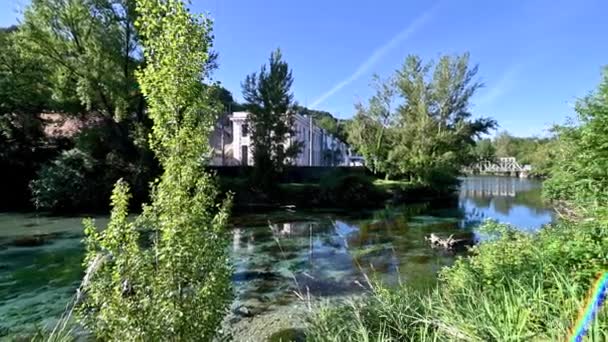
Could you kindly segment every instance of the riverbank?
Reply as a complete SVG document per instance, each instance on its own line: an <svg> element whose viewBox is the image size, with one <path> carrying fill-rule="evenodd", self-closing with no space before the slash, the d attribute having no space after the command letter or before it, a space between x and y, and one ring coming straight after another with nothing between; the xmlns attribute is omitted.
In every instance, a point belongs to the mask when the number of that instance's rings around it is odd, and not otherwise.
<svg viewBox="0 0 608 342"><path fill-rule="evenodd" d="M274 210L282 208L301 209L322 208L326 210L367 209L374 209L381 208L387 205L395 205L430 202L447 201L455 197L456 189L452 188L439 189L425 184L413 182L393 180L388 181L367 175L344 173L333 174L314 182L278 182L274 189L267 191L261 191L247 178L220 177L220 187L223 193L233 193L233 210L238 213L243 213L262 210Z"/></svg>
<svg viewBox="0 0 608 342"><path fill-rule="evenodd" d="M608 266L608 238L606 213L602 210L590 212L583 218L560 220L544 227L540 231L524 232L512 226L489 221L479 228L489 239L471 249L470 255L440 272L437 285L429 291L417 291L407 284L396 288L374 283L372 295L338 307L325 307L311 315L307 335L311 341L406 340L426 341L449 340L486 341L513 341L530 340L547 341L562 340L571 334L596 279L604 273ZM589 341L608 341L608 310L605 305L598 308L597 317L589 322L587 337Z"/></svg>
<svg viewBox="0 0 608 342"><path fill-rule="evenodd" d="M207 170L215 175L220 191L219 201L229 193L233 194L232 213L237 215L255 212L266 212L284 209L322 209L328 211L340 211L352 209L377 209L389 205L398 205L416 203L453 201L457 188L457 182L446 185L433 185L402 180L386 180L378 177L365 168L359 167L291 167L286 169L271 189L261 189L252 179L253 167L211 167ZM52 215L67 217L78 215L102 216L109 213L109 200L107 196L98 198L87 206L73 207L64 207L37 211L41 215ZM146 202L145 197L139 196L130 202L130 212L137 213L141 211L142 204ZM36 210L30 206L10 207L10 212L30 213Z"/></svg>

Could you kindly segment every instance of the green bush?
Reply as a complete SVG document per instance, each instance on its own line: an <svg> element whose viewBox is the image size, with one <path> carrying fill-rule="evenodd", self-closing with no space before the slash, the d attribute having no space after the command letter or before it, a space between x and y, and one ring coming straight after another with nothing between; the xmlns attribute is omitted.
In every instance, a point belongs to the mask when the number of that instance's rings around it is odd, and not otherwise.
<svg viewBox="0 0 608 342"><path fill-rule="evenodd" d="M603 71L602 81L598 89L578 101L575 108L577 114L575 119L569 125L559 126L554 128L557 134L557 141L554 147L556 151L556 157L550 169L550 178L546 181L545 193L549 198L565 201L582 208L605 207L608 200L608 155L606 151L608 144L608 66Z"/></svg>
<svg viewBox="0 0 608 342"><path fill-rule="evenodd" d="M440 276L449 289L462 289L476 284L491 287L510 279L518 278L522 281L536 277L549 278L556 268L560 269L573 281L586 288L594 280L598 273L608 269L608 231L605 220L595 219L581 222L563 221L543 229L536 234L526 233L516 230L515 228L493 222L486 223L482 230L489 234L500 235L496 239L476 246L471 250L472 256L458 260L451 268L444 270Z"/></svg>
<svg viewBox="0 0 608 342"><path fill-rule="evenodd" d="M320 181L320 194L322 201L333 207L364 207L377 205L377 201L382 200L382 195L376 187L370 178L359 173L350 173L342 171L332 172L324 176Z"/></svg>
<svg viewBox="0 0 608 342"><path fill-rule="evenodd" d="M133 192L134 203L138 206L148 198L149 190L149 184L158 173L158 166L150 150L146 147L136 147L132 142L118 136L115 130L120 130L120 125L112 123L97 124L82 130L74 139L74 148L64 152L49 163L38 170L36 177L30 184L30 189L32 193L32 201L36 208L57 212L74 211L104 211L108 209L107 198L111 195L112 188L118 179L125 179L130 185Z"/></svg>
<svg viewBox="0 0 608 342"><path fill-rule="evenodd" d="M482 290L476 286L467 288L460 292L448 294L439 287L427 293L420 293L405 287L390 290L377 285L369 297L352 301L347 304L336 307L325 305L315 311L309 318L308 339L312 341L546 341L563 340L576 317L582 302L584 291L560 272L555 272L552 280L556 287L555 291L548 291L541 281L533 279L523 284L519 281L508 280L491 290ZM591 329L598 341L603 341L608 327L607 310L603 309Z"/></svg>
<svg viewBox="0 0 608 342"><path fill-rule="evenodd" d="M104 186L96 181L94 176L95 161L87 154L77 149L73 149L65 151L58 157L50 163L42 167L37 174L37 177L30 184L30 188L32 192L32 199L36 208L41 209L50 209L58 211L67 210L89 206L100 196L108 196L110 191L109 186Z"/></svg>

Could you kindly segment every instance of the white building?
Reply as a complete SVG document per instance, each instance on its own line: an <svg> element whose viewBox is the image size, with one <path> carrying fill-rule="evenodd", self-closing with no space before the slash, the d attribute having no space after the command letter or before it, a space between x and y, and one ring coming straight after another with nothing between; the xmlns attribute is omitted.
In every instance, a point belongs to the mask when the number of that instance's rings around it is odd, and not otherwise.
<svg viewBox="0 0 608 342"><path fill-rule="evenodd" d="M362 166L362 158L354 155L348 145L314 124L310 117L296 114L293 129L295 133L293 137L287 138L285 142L286 147L298 142L302 144L301 153L290 161L291 165L302 166ZM253 165L253 153L250 133L247 126L247 112L236 112L231 115L226 116L219 120L211 137L211 144L214 150L211 165L235 166L240 165Z"/></svg>

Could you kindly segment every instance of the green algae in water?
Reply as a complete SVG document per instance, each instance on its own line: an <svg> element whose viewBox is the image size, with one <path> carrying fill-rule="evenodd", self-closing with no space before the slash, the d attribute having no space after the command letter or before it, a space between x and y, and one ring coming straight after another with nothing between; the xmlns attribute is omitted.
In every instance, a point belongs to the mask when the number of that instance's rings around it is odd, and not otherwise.
<svg viewBox="0 0 608 342"><path fill-rule="evenodd" d="M268 342L291 342L293 341L298 342L302 342L306 340L306 336L303 330L299 329L289 328L291 329L284 329L272 334L268 339Z"/></svg>
<svg viewBox="0 0 608 342"><path fill-rule="evenodd" d="M61 315L73 296L82 276L83 271L81 266L83 253L79 240L73 239L72 243L61 243L62 249L45 246L34 248L8 248L0 252L0 258L6 263L7 268L0 271L0 332L4 331L9 333L14 330L18 331L35 329L41 326L52 326L57 318Z"/></svg>

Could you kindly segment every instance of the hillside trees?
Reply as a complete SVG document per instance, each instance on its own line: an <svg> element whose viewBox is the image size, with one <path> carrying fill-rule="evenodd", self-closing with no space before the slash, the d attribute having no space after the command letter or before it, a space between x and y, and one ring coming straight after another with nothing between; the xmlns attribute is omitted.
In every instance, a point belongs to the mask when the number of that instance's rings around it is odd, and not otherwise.
<svg viewBox="0 0 608 342"><path fill-rule="evenodd" d="M153 122L150 143L164 170L162 176L154 183L150 204L144 206L143 213L134 220L128 219L129 186L122 180L117 183L112 196L113 211L107 230L97 231L90 220L86 222L87 266L98 268L85 288L86 294L80 317L97 339L118 341L213 340L230 299L230 269L228 265L227 232L225 228L230 204L230 197L217 205L218 190L213 177L204 171L205 159L209 151L208 136L214 125L221 106L213 97L213 87L204 86L209 72L212 23L207 17L191 15L186 6L179 0L150 1L137 0L137 26L142 37L146 63L136 75L147 101L149 114ZM150 235L140 236L141 230L151 230ZM148 241L151 247L142 246L140 241Z"/></svg>
<svg viewBox="0 0 608 342"><path fill-rule="evenodd" d="M346 128L348 119L339 119L335 117L330 113L326 111L310 109L302 106L296 105L296 112L302 115L308 116L308 115L312 116L315 124L330 134L344 142L348 141L347 140L347 132Z"/></svg>
<svg viewBox="0 0 608 342"><path fill-rule="evenodd" d="M351 126L350 143L371 162L373 171L386 174L388 178L403 178L413 181L432 184L453 183L462 166L474 159L472 151L476 138L494 128L497 124L494 120L487 118L473 119L470 110L470 99L482 85L474 80L478 70L476 66L470 68L468 53L457 56L442 56L437 63L423 63L420 57L412 55L407 57L403 65L390 80L381 84L367 105L359 105L357 114ZM394 96L396 105L392 105Z"/></svg>

